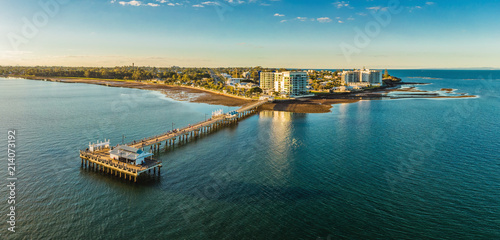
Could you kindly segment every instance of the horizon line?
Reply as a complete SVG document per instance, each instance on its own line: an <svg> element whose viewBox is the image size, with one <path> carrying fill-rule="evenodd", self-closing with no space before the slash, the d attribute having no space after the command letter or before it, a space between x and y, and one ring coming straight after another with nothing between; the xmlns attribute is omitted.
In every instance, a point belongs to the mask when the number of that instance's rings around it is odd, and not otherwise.
<svg viewBox="0 0 500 240"><path fill-rule="evenodd" d="M278 69L315 70L330 70L353 69L363 69L354 67L333 68L307 68L285 67L274 67L252 66L229 66L207 67L179 66L150 66L129 65L115 66L75 66L53 65L0 65L0 67L54 67L77 68L109 68L126 67L149 68L172 68L176 67L181 68L215 68L258 68L256 67L271 69ZM365 68L368 69L377 69L400 70L500 70L500 68L492 67L459 67L455 68L451 67L445 68L397 68L385 67L383 68Z"/></svg>

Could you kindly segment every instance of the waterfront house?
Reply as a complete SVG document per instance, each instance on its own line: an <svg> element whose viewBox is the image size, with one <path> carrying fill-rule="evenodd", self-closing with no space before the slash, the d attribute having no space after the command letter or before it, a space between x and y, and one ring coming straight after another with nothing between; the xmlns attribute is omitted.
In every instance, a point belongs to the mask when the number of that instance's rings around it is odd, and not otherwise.
<svg viewBox="0 0 500 240"><path fill-rule="evenodd" d="M264 95L260 97L259 100L262 101L274 102L275 100L274 96L268 95Z"/></svg>
<svg viewBox="0 0 500 240"><path fill-rule="evenodd" d="M242 83L240 82L246 79L238 78L230 78L226 80L226 85L236 85Z"/></svg>
<svg viewBox="0 0 500 240"><path fill-rule="evenodd" d="M333 93L334 92L343 92L347 91L347 88L344 86L337 86L339 87L334 87L331 89Z"/></svg>
<svg viewBox="0 0 500 240"><path fill-rule="evenodd" d="M259 86L253 83L243 82L242 82L238 84L238 88L242 88L249 89L256 87L257 87Z"/></svg>

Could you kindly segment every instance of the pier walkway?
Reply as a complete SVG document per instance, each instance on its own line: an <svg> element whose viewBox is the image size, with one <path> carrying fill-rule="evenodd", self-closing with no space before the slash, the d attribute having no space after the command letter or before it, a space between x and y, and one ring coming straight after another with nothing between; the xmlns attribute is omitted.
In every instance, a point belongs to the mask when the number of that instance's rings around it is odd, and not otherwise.
<svg viewBox="0 0 500 240"><path fill-rule="evenodd" d="M192 125L183 128L178 130L172 131L167 132L160 135L151 137L138 141L134 141L126 145L136 148L140 148L153 145L160 143L164 141L170 141L166 144L173 144L178 137L180 141L190 137L197 137L201 133L207 132L219 127L230 123L237 122L241 118L247 117L249 115L254 113L258 107L268 102L266 101L260 101L255 103L248 105L236 110L236 114L231 115L227 114L211 118L205 121Z"/></svg>
<svg viewBox="0 0 500 240"><path fill-rule="evenodd" d="M260 106L268 102L269 101L259 101L242 107L238 110L216 116L204 121L179 129L170 131L162 134L126 144L129 147L138 151L137 153L142 153L145 146L151 146L152 151L159 150L163 142L165 142L165 147L174 146L177 140L178 144L185 143L200 136L202 134L207 134L223 127L237 123L238 121L255 113ZM137 181L137 177L143 173L150 173L152 169L154 174L156 174L156 168L159 176L162 165L161 161L151 159L145 159L141 164L129 163L124 162L123 159L119 159L110 156L111 149L108 142L92 144L89 144L90 150L80 151L80 157L82 160L82 166L88 167L95 170L113 174L120 177L131 180Z"/></svg>

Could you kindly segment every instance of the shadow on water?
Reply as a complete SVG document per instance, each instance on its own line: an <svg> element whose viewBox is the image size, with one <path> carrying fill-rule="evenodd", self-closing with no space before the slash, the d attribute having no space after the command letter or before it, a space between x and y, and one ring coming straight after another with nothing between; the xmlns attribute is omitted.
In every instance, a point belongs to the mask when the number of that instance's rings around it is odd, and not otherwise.
<svg viewBox="0 0 500 240"><path fill-rule="evenodd" d="M161 176L156 176L145 174L140 176L137 180L137 182L131 181L128 178L126 179L106 173L99 171L97 171L91 168L87 168L80 166L80 175L85 178L93 182L102 182L106 184L111 185L111 187L121 187L125 186L136 187L157 187L161 185Z"/></svg>

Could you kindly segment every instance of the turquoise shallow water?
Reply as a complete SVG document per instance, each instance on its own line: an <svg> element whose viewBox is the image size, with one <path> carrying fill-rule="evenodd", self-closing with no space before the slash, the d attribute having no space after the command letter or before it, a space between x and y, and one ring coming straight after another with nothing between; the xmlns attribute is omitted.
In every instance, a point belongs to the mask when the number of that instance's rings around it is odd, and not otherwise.
<svg viewBox="0 0 500 240"><path fill-rule="evenodd" d="M0 233L8 239L325 239L398 239L421 238L460 239L500 239L500 216L499 101L499 71L428 71L392 70L392 74L410 81L433 82L420 88L432 90L449 87L481 96L473 99L434 100L420 99L370 101L333 106L331 114L296 114L281 112L262 112L226 129L158 156L165 163L160 181L133 184L81 169L77 150L85 148L89 141L110 137L113 144L121 143L123 134L129 141L170 130L173 121L179 127L203 120L206 113L225 107L175 101L150 91L79 84L69 84L12 79L0 79L0 131L2 138L0 152L6 153L6 129L17 129L17 178L17 233L8 235L6 221L0 221ZM2 183L6 178L6 154L2 154L0 172ZM0 208L5 219L7 203L2 200ZM6 185L0 187L2 197L8 194Z"/></svg>

